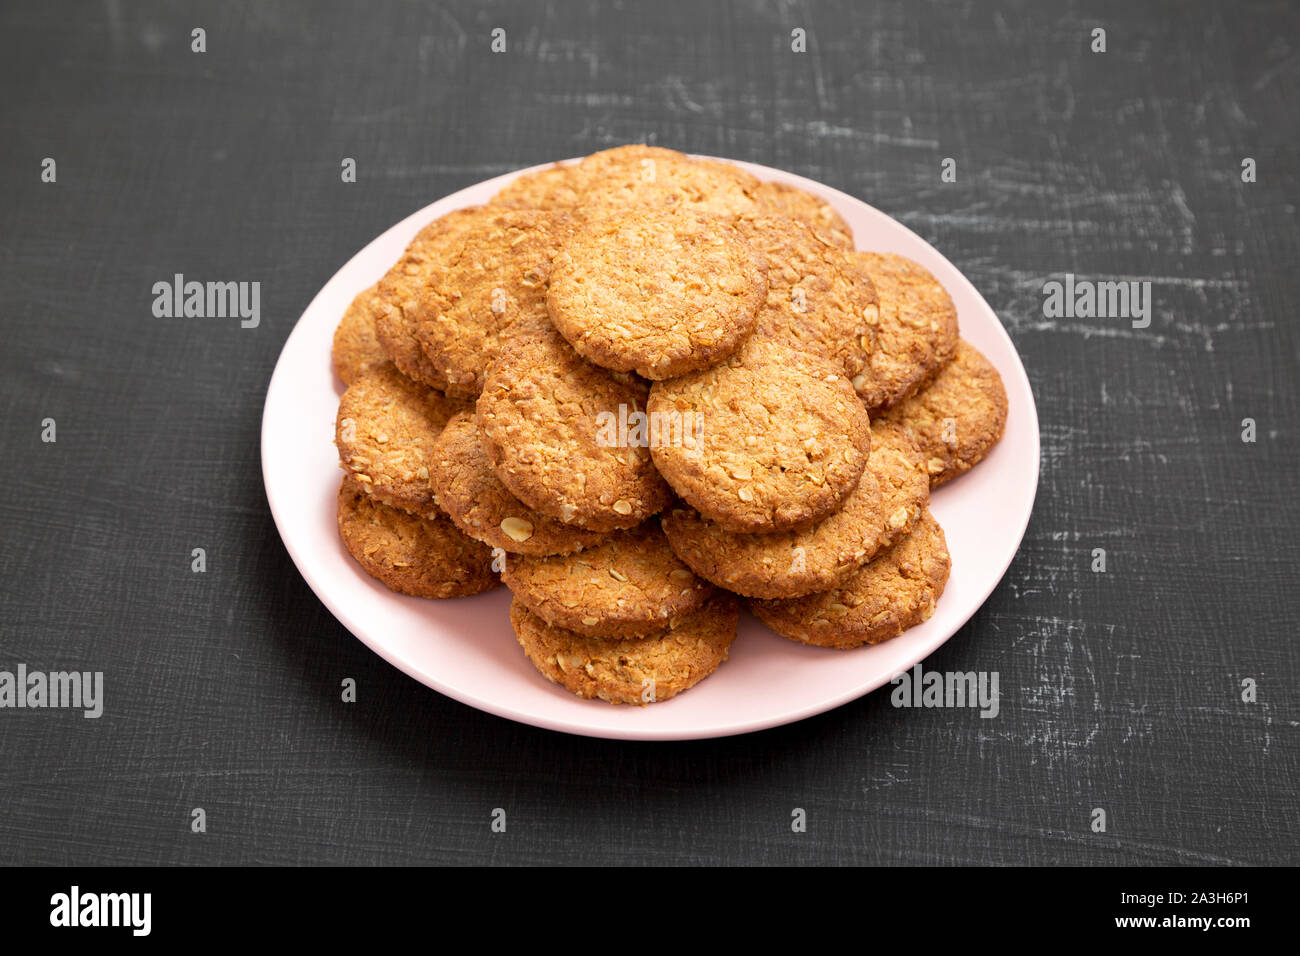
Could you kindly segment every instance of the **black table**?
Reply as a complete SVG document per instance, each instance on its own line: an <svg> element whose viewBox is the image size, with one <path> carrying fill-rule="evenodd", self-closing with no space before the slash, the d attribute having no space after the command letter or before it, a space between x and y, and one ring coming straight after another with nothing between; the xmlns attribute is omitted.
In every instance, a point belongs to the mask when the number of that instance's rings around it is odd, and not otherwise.
<svg viewBox="0 0 1300 956"><path fill-rule="evenodd" d="M0 862L115 863L701 862L1294 864L1297 860L1297 335L1298 10L1288 3L1069 4L1052 13L1039 4L511 3L492 4L197 3L9 4L0 12L0 332L0 406L3 410L0 669L104 671L104 714L0 709ZM361 245L431 199L514 168L639 140L782 167L862 197L920 233L966 273L1001 316L1022 355L1038 400L1044 457L1037 507L1019 556L985 607L925 665L939 671L998 670L1003 701L996 720L968 710L895 710L883 692L795 725L740 738L665 745L586 740L512 724L441 697L387 665L343 630L301 580L277 536L262 491L258 442L263 393L283 341L313 294ZM174 276L262 283L262 322L154 317L152 285ZM1065 277L1151 282L1152 322L1045 316L1044 284ZM339 700L343 677L359 682L358 703ZM507 833L490 832L494 808L507 809ZM807 810L807 833L791 832L794 807ZM341 161L356 159L357 182L341 182ZM191 571L193 548L206 549L206 574ZM205 809L207 833L191 832L194 807ZM493 29L505 29L506 52L491 52ZM1106 30L1106 53L1091 52L1096 27ZM808 52L792 52L792 30L803 29ZM1107 811L1106 832L1091 828L1094 807ZM1093 572L1094 548L1107 551L1106 573Z"/></svg>

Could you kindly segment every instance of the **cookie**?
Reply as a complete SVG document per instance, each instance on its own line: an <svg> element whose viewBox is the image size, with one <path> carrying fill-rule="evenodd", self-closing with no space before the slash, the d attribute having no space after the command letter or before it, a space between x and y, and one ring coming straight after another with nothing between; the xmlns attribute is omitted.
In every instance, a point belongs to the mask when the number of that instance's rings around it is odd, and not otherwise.
<svg viewBox="0 0 1300 956"><path fill-rule="evenodd" d="M377 338L372 311L377 297L377 284L357 295L346 310L334 334L331 354L333 369L340 380L347 385L367 371L387 363L389 358Z"/></svg>
<svg viewBox="0 0 1300 956"><path fill-rule="evenodd" d="M459 397L473 397L472 393L451 383L448 378L425 354L417 336L421 315L421 299L425 290L449 255L449 249L456 235L466 228L471 228L480 215L476 207L452 212L428 224L418 233L398 260L379 282L371 307L377 338L382 348L401 372L413 380Z"/></svg>
<svg viewBox="0 0 1300 956"><path fill-rule="evenodd" d="M1000 375L987 358L965 340L961 340L951 361L923 388L885 413L885 420L907 424L926 460L932 487L937 487L967 471L984 458L1004 433L1008 409L1007 397Z"/></svg>
<svg viewBox="0 0 1300 956"><path fill-rule="evenodd" d="M923 459L906 429L899 425L873 425L868 466L856 487L838 510L806 530L771 534L742 534L727 532L689 508L673 508L663 515L663 528L674 551L700 576L731 591L753 598L788 598L828 590L843 582L858 568L910 532L929 501L929 483Z"/></svg>
<svg viewBox="0 0 1300 956"><path fill-rule="evenodd" d="M497 586L500 582L491 569L491 552L486 546L462 534L444 516L422 517L386 505L372 498L354 476L346 475L343 480L338 497L338 529L344 545L363 570L396 592L424 598L448 598L479 593Z"/></svg>
<svg viewBox="0 0 1300 956"><path fill-rule="evenodd" d="M585 699L599 698L609 702L641 705L669 699L708 677L727 659L738 625L738 604L732 596L720 594L701 609L680 622L675 628L645 637L625 639L590 638L549 624L526 608L516 597L509 612L517 640L532 663L548 680Z"/></svg>
<svg viewBox="0 0 1300 956"><path fill-rule="evenodd" d="M791 599L751 601L751 608L760 619L779 634L802 643L838 649L846 649L885 641L930 618L948 579L951 563L943 531L927 509L911 533L889 550L858 570L843 583L832 590Z"/></svg>
<svg viewBox="0 0 1300 956"><path fill-rule="evenodd" d="M736 219L735 226L767 260L768 293L757 320L754 336L826 358L839 364L850 382L863 371L875 345L879 303L870 279L849 259L849 253L827 241L805 224L779 216L749 216Z"/></svg>
<svg viewBox="0 0 1300 956"><path fill-rule="evenodd" d="M698 161L674 150L636 144L591 154L578 165L582 191L581 215L592 220L629 211L633 207L684 211L726 217L757 213L759 206L750 193L759 185L756 178L734 166L716 161Z"/></svg>
<svg viewBox="0 0 1300 956"><path fill-rule="evenodd" d="M510 492L536 511L595 532L634 527L666 506L671 499L670 489L654 467L648 448L620 426L635 415L644 416L647 386L640 378L598 368L578 355L548 321L507 345L490 371L477 404L477 420L487 453L500 480Z"/></svg>
<svg viewBox="0 0 1300 956"><path fill-rule="evenodd" d="M562 165L558 163L548 167L518 176L494 195L490 205L556 211L575 211L581 204L581 185L576 164Z"/></svg>
<svg viewBox="0 0 1300 956"><path fill-rule="evenodd" d="M341 398L336 420L336 442L343 470L352 475L375 499L397 508L426 516L436 509L429 473L434 443L451 416L467 406L405 377L391 363L361 375L348 388Z"/></svg>
<svg viewBox="0 0 1300 956"><path fill-rule="evenodd" d="M430 479L439 506L462 532L492 547L498 547L508 552L533 555L569 554L600 543L604 535L563 523L529 508L507 490L497 476L480 438L474 411L470 410L454 415L434 443L429 462Z"/></svg>
<svg viewBox="0 0 1300 956"><path fill-rule="evenodd" d="M690 441L660 441L651 447L655 465L677 493L698 512L728 531L769 532L805 527L832 512L855 487L866 465L870 444L868 415L849 383L831 362L766 340L750 339L741 349L718 366L652 385L648 406L650 420L699 422Z"/></svg>
<svg viewBox="0 0 1300 956"><path fill-rule="evenodd" d="M916 263L902 256L884 253L860 252L853 254L853 261L870 276L879 298L879 317L877 342L866 367L853 381L860 396L873 413L890 407L914 392L953 356L959 339L957 313L950 296L932 274Z"/></svg>
<svg viewBox="0 0 1300 956"><path fill-rule="evenodd" d="M510 556L501 577L520 603L549 623L591 637L624 638L663 631L700 608L713 592L712 586L701 580L673 553L657 521L651 520L633 530L614 533L602 543L576 554L546 557Z"/></svg>
<svg viewBox="0 0 1300 956"><path fill-rule="evenodd" d="M593 221L577 231L554 260L547 300L550 319L578 353L599 366L621 371L633 371L649 379L669 378L715 364L736 349L751 330L767 290L765 261L754 253L747 240L724 220L677 212L642 210Z"/></svg>
<svg viewBox="0 0 1300 956"><path fill-rule="evenodd" d="M829 203L819 197L797 187L777 182L766 181L759 184L753 195L764 214L780 216L798 221L810 227L820 238L847 250L854 250L854 240L851 227Z"/></svg>
<svg viewBox="0 0 1300 956"><path fill-rule="evenodd" d="M440 259L419 296L415 336L429 362L456 393L477 395L482 389L484 375L515 328L547 320L546 293L552 259L566 240L574 224L567 214L533 210L504 209L480 206L461 219L438 243Z"/></svg>

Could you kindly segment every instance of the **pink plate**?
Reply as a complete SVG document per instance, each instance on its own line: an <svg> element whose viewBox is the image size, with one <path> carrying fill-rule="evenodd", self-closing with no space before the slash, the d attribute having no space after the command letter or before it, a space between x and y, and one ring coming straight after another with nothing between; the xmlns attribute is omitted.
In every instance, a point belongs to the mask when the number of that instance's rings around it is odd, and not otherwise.
<svg viewBox="0 0 1300 956"><path fill-rule="evenodd" d="M962 335L988 357L1004 377L1010 408L1005 438L977 469L935 492L931 508L945 531L953 562L952 576L931 620L882 645L843 652L806 647L781 638L746 614L729 659L714 676L677 698L645 707L616 706L577 698L542 678L516 644L508 619L509 593L503 589L469 598L435 602L397 595L363 573L343 548L336 529L336 497L341 476L333 443L334 419L341 388L331 370L332 333L351 299L383 275L423 224L454 209L485 202L518 172L470 186L409 216L370 243L339 270L312 301L287 340L268 388L262 427L263 472L269 503L282 539L305 580L335 616L377 654L421 682L468 705L516 721L570 733L618 739L696 739L744 733L791 722L832 709L876 689L930 655L971 617L1002 578L1021 542L1035 498L1039 465L1038 421L1029 382L1013 344L991 308L958 269L916 234L865 203L818 183L774 169L737 162L758 177L793 184L827 199L852 226L859 248L900 253L924 265L945 285L957 305Z"/></svg>

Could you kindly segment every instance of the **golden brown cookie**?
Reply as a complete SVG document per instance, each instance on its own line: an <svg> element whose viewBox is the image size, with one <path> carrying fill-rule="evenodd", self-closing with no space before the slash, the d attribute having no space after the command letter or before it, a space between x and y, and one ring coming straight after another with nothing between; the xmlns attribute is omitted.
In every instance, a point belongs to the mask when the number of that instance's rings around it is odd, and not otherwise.
<svg viewBox="0 0 1300 956"><path fill-rule="evenodd" d="M698 161L676 151L635 144L599 152L585 158L578 166L582 192L581 213L585 218L594 219L628 211L630 207L644 207L692 212L726 217L755 213L759 206L750 193L759 184L756 178L734 166L716 161Z"/></svg>
<svg viewBox="0 0 1300 956"><path fill-rule="evenodd" d="M598 697L611 703L646 704L669 699L711 675L727 658L738 625L738 604L730 595L718 594L713 600L672 629L645 637L625 639L591 638L548 624L515 599L510 608L511 623L521 647L543 676L586 700Z"/></svg>
<svg viewBox="0 0 1300 956"><path fill-rule="evenodd" d="M428 224L420 230L399 259L379 282L371 307L378 341L398 369L409 378L459 397L474 397L471 392L453 385L444 373L431 362L422 349L417 334L422 313L421 297L446 260L455 237L464 229L471 228L481 216L476 207L451 212Z"/></svg>
<svg viewBox="0 0 1300 956"><path fill-rule="evenodd" d="M456 392L476 395L481 391L484 375L516 328L547 320L546 293L552 259L570 235L574 223L566 213L481 206L459 221L440 243L440 258L419 297L416 337L428 361Z"/></svg>
<svg viewBox="0 0 1300 956"><path fill-rule="evenodd" d="M654 467L648 448L609 426L635 413L644 415L647 386L640 378L602 369L583 360L547 321L507 345L490 371L477 404L477 419L484 445L502 483L525 504L560 521L599 532L634 527L667 505L672 493Z"/></svg>
<svg viewBox="0 0 1300 956"><path fill-rule="evenodd" d="M430 480L435 491L438 505L464 533L490 546L516 553L534 555L569 554L600 543L605 535L564 523L531 509L506 489L497 476L480 438L474 411L470 410L453 415L434 444L429 463Z"/></svg>
<svg viewBox="0 0 1300 956"><path fill-rule="evenodd" d="M648 406L651 419L666 420L674 416L702 423L692 442L660 442L651 449L655 464L677 493L696 510L728 531L769 532L808 526L832 512L855 487L865 467L870 445L869 417L850 384L831 362L767 340L750 339L739 351L715 367L652 385Z"/></svg>
<svg viewBox="0 0 1300 956"><path fill-rule="evenodd" d="M779 216L747 216L736 219L736 226L768 261L768 292L756 324L754 337L768 339L790 348L822 356L841 365L844 375L852 381L866 366L877 336L878 302L871 280L849 259L849 253L825 239L804 224Z"/></svg>
<svg viewBox="0 0 1300 956"><path fill-rule="evenodd" d="M551 320L579 354L601 367L634 372L651 379L665 379L714 364L735 350L748 335L766 295L766 265L737 230L720 218L651 209L621 214L590 222L577 231L554 260L547 301Z"/></svg>
<svg viewBox="0 0 1300 956"><path fill-rule="evenodd" d="M451 416L466 406L405 377L390 363L358 377L342 395L336 419L336 441L342 469L353 476L376 500L426 517L436 509L429 471L434 443Z"/></svg>
<svg viewBox="0 0 1300 956"><path fill-rule="evenodd" d="M346 386L366 371L387 363L389 358L377 339L372 310L377 299L378 284L355 296L345 312L334 334L332 349L332 365L337 376Z"/></svg>
<svg viewBox="0 0 1300 956"><path fill-rule="evenodd" d="M853 381L860 396L873 413L890 407L914 392L953 356L959 339L957 311L948 293L929 271L903 256L884 253L860 252L853 254L853 261L871 278L879 299L878 339L867 366Z"/></svg>
<svg viewBox="0 0 1300 956"><path fill-rule="evenodd" d="M613 533L602 543L576 554L546 557L512 556L507 560L501 577L518 601L547 622L590 637L626 638L663 631L700 608L713 592L713 587L696 576L674 553L655 519L651 519L636 529Z"/></svg>
<svg viewBox="0 0 1300 956"><path fill-rule="evenodd" d="M858 484L838 510L806 530L768 534L741 534L725 531L689 508L674 508L663 515L663 528L674 551L700 576L731 591L753 598L790 598L833 588L912 529L929 500L929 483L923 460L905 427L873 424L869 464Z"/></svg>
<svg viewBox="0 0 1300 956"><path fill-rule="evenodd" d="M777 182L767 181L759 184L754 194L763 214L780 216L799 221L810 227L819 237L847 250L854 250L854 240L851 227L829 203L819 197L797 187Z"/></svg>
<svg viewBox="0 0 1300 956"><path fill-rule="evenodd" d="M757 616L779 634L802 643L842 650L885 641L930 618L948 579L951 563L943 531L927 509L913 531L888 551L857 570L846 582L830 590L793 599L752 601L750 605Z"/></svg>
<svg viewBox="0 0 1300 956"><path fill-rule="evenodd" d="M902 423L908 426L926 460L932 487L937 487L967 471L984 458L1004 433L1008 409L1007 396L1000 375L987 358L965 340L961 340L951 361L924 387L886 412L883 417L889 421Z"/></svg>
<svg viewBox="0 0 1300 956"><path fill-rule="evenodd" d="M576 164L563 165L557 164L519 176L496 193L491 201L491 205L555 211L575 211L581 204L581 185Z"/></svg>
<svg viewBox="0 0 1300 956"><path fill-rule="evenodd" d="M338 497L338 528L345 547L366 573L380 581L393 591L418 597L447 598L475 594L496 587L500 582L491 567L491 552L486 546L464 535L444 516L422 517L388 506L373 499L353 476L347 475L343 480Z"/></svg>

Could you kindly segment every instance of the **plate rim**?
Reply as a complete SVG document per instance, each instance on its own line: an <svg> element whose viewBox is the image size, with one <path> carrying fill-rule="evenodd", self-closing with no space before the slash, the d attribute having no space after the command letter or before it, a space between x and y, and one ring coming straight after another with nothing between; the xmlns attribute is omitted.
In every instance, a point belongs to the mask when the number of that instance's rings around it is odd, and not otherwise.
<svg viewBox="0 0 1300 956"><path fill-rule="evenodd" d="M669 728L630 727L624 730L588 726L564 717L543 717L511 707L508 702L487 699L441 681L436 675L368 636L366 628L317 580L292 537L285 534L284 521L276 505L268 463L273 437L269 411L274 397L287 381L286 358L298 337L308 335L303 321L323 299L332 298L354 262L393 233L409 229L412 234L433 218L465 205L456 199L467 191L503 186L517 177L557 165L573 165L582 156L528 166L465 186L422 207L382 231L350 256L312 297L282 345L264 395L259 444L264 492L279 537L295 566L315 596L352 635L389 664L433 690L483 712L534 727L600 739L671 741L713 739L757 732L797 722L835 709L879 689L893 679L890 674L868 680L831 698L781 711L757 720L750 718L713 725L701 732L687 733ZM778 178L811 192L836 206L836 199L856 204L873 218L895 230L903 230L948 268L993 318L997 334L1014 357L1028 398L1024 412L1032 441L1033 467L1031 490L1016 521L1015 542L1001 568L951 631L914 649L912 667L926 660L963 628L999 586L1021 548L1037 498L1041 477L1041 436L1032 382L1013 340L994 309L964 273L928 241L901 222L863 200L807 177L751 162L702 154L690 155L739 167L764 180Z"/></svg>

